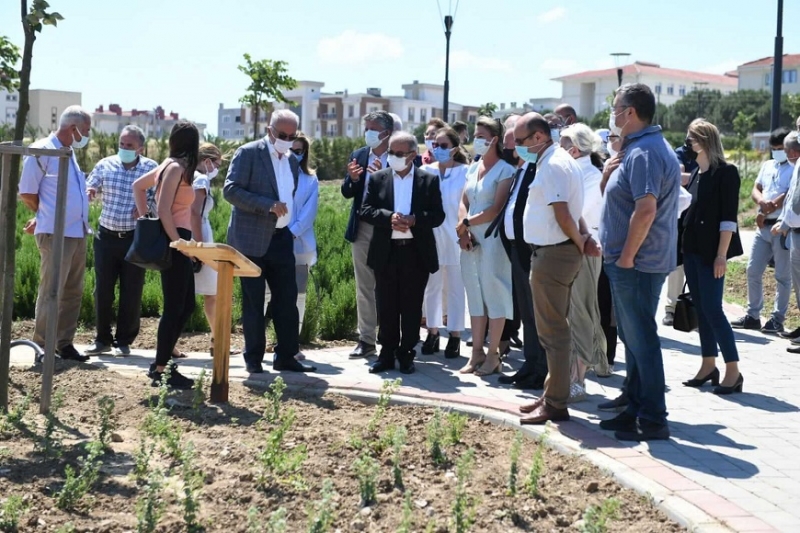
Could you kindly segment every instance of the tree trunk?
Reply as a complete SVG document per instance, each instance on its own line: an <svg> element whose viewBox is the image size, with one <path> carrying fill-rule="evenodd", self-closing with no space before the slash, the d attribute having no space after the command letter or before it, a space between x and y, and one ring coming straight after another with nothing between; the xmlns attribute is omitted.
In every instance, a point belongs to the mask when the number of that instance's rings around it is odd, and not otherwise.
<svg viewBox="0 0 800 533"><path fill-rule="evenodd" d="M21 160L21 156L15 155L11 157L10 171L7 182L2 187L6 209L2 214L3 222L2 240L4 245L0 254L0 267L3 282L0 288L0 302L2 302L2 322L0 326L0 351L4 364L10 357L10 350L15 278L15 267L17 196ZM28 0L21 0L21 19L25 36L22 66L20 73L19 108L16 118L14 137L15 141L22 145L29 108L29 92L33 45L36 38L35 31L26 20L28 12ZM8 393L6 385L0 393L0 411L7 412L8 406ZM8 375L8 367L0 369L4 377Z"/></svg>
<svg viewBox="0 0 800 533"><path fill-rule="evenodd" d="M254 123L254 129L253 140L259 139L259 133L258 129L260 109L259 108L258 102L257 98L254 107L254 113L253 117Z"/></svg>

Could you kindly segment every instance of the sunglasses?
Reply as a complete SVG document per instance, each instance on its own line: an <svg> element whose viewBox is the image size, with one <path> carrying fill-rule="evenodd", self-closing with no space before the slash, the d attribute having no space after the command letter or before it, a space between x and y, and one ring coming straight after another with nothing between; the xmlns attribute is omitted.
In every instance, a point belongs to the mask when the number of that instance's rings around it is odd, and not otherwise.
<svg viewBox="0 0 800 533"><path fill-rule="evenodd" d="M445 144L433 142L432 145L433 148L437 148L450 149L453 147L446 144Z"/></svg>
<svg viewBox="0 0 800 533"><path fill-rule="evenodd" d="M271 128L274 136L279 139L281 140L288 141L293 141L297 139L297 135L296 134L292 135L289 135L285 133L277 131L273 128Z"/></svg>
<svg viewBox="0 0 800 533"><path fill-rule="evenodd" d="M294 154L298 156L303 155L304 151L303 149L291 149L291 150Z"/></svg>
<svg viewBox="0 0 800 533"><path fill-rule="evenodd" d="M389 150L388 155L397 157L404 158L413 153L414 152L396 152Z"/></svg>

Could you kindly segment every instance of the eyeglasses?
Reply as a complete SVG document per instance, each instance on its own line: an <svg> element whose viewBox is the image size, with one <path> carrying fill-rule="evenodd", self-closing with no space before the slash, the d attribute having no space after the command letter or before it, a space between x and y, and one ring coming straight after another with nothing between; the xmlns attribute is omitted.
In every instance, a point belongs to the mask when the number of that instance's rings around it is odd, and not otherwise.
<svg viewBox="0 0 800 533"><path fill-rule="evenodd" d="M408 151L410 152L396 152L389 150L388 155L397 157L404 158L413 153L414 152Z"/></svg>
<svg viewBox="0 0 800 533"><path fill-rule="evenodd" d="M614 111L619 110L624 110L630 107L629 105L622 105L618 106L613 106L610 108Z"/></svg>
<svg viewBox="0 0 800 533"><path fill-rule="evenodd" d="M432 148L437 148L450 149L453 147L446 144L443 144L434 142L432 144Z"/></svg>
<svg viewBox="0 0 800 533"><path fill-rule="evenodd" d="M620 136L618 135L617 135L612 134L608 135L608 142L611 142L616 141L620 139Z"/></svg>
<svg viewBox="0 0 800 533"><path fill-rule="evenodd" d="M274 136L281 140L288 141L293 141L297 139L297 135L295 134L291 135L281 132L277 131L274 127L270 127L272 131Z"/></svg>
<svg viewBox="0 0 800 533"><path fill-rule="evenodd" d="M294 154L298 156L303 155L304 151L303 149L291 149L291 150Z"/></svg>
<svg viewBox="0 0 800 533"><path fill-rule="evenodd" d="M517 146L522 146L526 140L532 137L537 132L532 132L534 133L531 133L527 136L521 139L515 138L514 141Z"/></svg>

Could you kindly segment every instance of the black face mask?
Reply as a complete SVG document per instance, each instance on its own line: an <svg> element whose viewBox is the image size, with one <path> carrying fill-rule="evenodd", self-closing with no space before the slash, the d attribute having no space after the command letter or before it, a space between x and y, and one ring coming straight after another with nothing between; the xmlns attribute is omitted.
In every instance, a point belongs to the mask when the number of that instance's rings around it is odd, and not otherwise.
<svg viewBox="0 0 800 533"><path fill-rule="evenodd" d="M684 153L687 158L692 161L696 160L698 154L692 149L691 144L687 141L684 145Z"/></svg>
<svg viewBox="0 0 800 533"><path fill-rule="evenodd" d="M520 160L520 158L514 155L514 148L503 148L503 152L502 159L506 162L514 167L517 167Z"/></svg>

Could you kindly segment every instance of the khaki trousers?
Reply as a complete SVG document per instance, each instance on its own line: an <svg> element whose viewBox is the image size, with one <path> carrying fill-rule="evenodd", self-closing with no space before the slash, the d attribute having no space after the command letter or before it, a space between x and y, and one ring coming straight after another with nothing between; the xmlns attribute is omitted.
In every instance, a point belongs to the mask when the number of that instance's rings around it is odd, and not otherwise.
<svg viewBox="0 0 800 533"><path fill-rule="evenodd" d="M53 240L53 234L39 234L35 236L40 255L40 281L35 312L35 325L33 341L41 346L45 345L45 333L49 320L57 320L57 331L56 348L60 349L72 343L76 332L81 307L86 267L87 245L85 238L65 238L59 283L60 289L60 298L57 317L48 317L48 294L53 278L51 259Z"/></svg>
<svg viewBox="0 0 800 533"><path fill-rule="evenodd" d="M582 264L582 255L573 243L535 249L532 256L531 285L536 325L540 342L546 353L548 366L548 374L545 384L544 397L549 406L559 409L566 409L569 395L570 381L571 330L568 318L570 310L571 290Z"/></svg>
<svg viewBox="0 0 800 533"><path fill-rule="evenodd" d="M378 314L376 302L376 284L374 271L366 264L374 227L362 221L358 226L356 241L352 243L351 249L354 268L356 289L357 317L357 324L360 341L373 345L377 342Z"/></svg>
<svg viewBox="0 0 800 533"><path fill-rule="evenodd" d="M606 355L606 339L601 323L597 294L598 283L602 262L602 257L595 257L583 256L581 269L572 286L571 303L569 318L572 332L572 359L573 363L579 360L588 367L597 367L602 371L607 370L608 365Z"/></svg>

